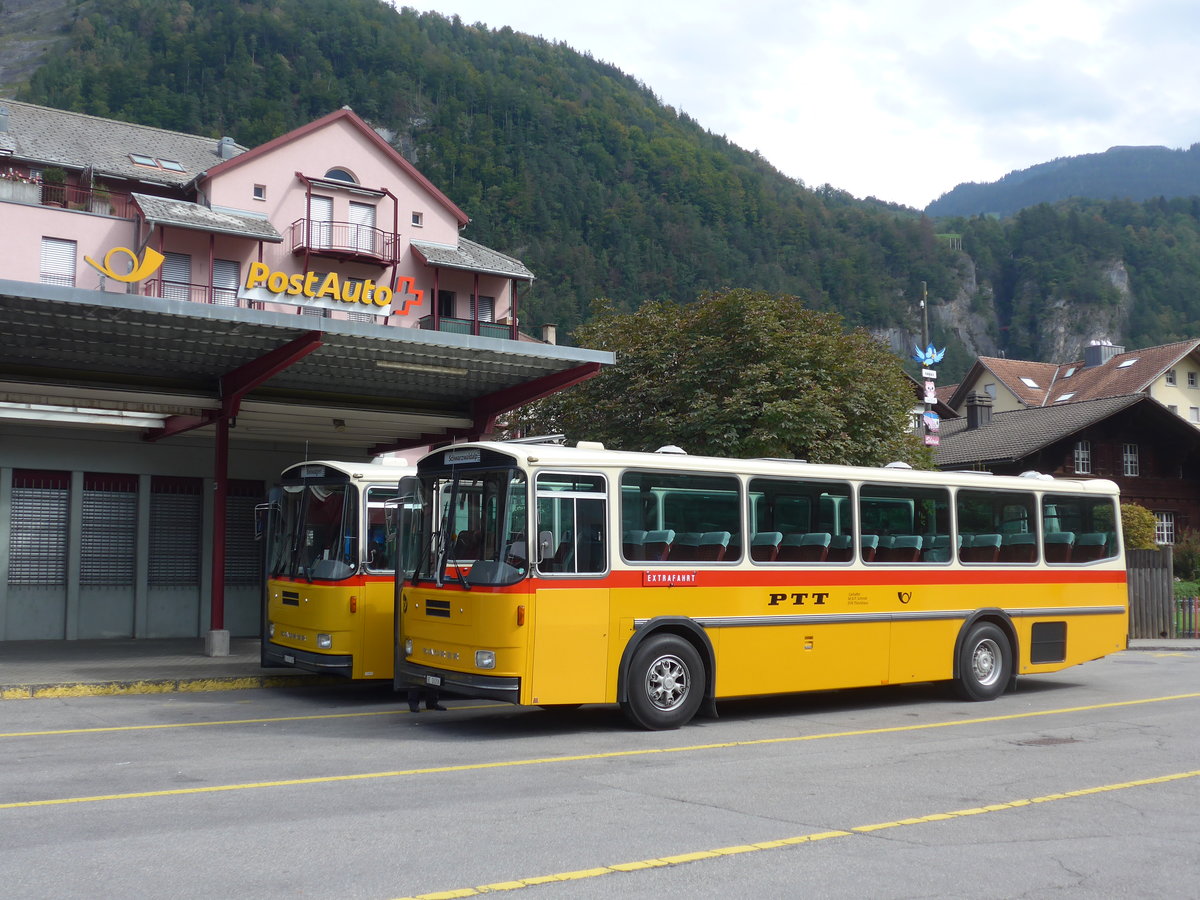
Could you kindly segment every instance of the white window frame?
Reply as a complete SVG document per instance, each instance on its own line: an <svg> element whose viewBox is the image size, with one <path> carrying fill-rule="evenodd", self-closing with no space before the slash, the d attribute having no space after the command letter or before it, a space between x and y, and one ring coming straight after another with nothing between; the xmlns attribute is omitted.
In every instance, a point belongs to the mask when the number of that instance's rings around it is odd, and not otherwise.
<svg viewBox="0 0 1200 900"><path fill-rule="evenodd" d="M1075 474L1092 474L1092 465L1091 442L1086 440L1081 440L1076 442L1074 450L1074 470Z"/></svg>
<svg viewBox="0 0 1200 900"><path fill-rule="evenodd" d="M1189 421L1196 424L1200 424L1200 407L1189 407Z"/></svg>
<svg viewBox="0 0 1200 900"><path fill-rule="evenodd" d="M1197 373L1194 371L1189 371L1187 374L1187 386L1190 388L1195 388L1198 386L1197 379Z"/></svg>
<svg viewBox="0 0 1200 900"><path fill-rule="evenodd" d="M1123 475L1127 477L1138 477L1140 473L1140 468L1138 444L1126 442L1122 446L1122 461Z"/></svg>
<svg viewBox="0 0 1200 900"><path fill-rule="evenodd" d="M1175 386L1177 383L1177 374L1175 369L1170 369L1165 372L1165 384L1169 386Z"/></svg>
<svg viewBox="0 0 1200 900"><path fill-rule="evenodd" d="M1156 543L1166 545L1175 543L1175 524L1173 511L1154 511L1155 523L1155 539Z"/></svg>

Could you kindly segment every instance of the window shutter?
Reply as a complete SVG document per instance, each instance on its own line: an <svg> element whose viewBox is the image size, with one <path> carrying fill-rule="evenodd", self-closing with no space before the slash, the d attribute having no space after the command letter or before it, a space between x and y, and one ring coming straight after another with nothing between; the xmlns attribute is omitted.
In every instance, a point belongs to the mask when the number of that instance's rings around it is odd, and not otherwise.
<svg viewBox="0 0 1200 900"><path fill-rule="evenodd" d="M71 286L75 285L77 241L47 237L43 237L41 245L41 283Z"/></svg>

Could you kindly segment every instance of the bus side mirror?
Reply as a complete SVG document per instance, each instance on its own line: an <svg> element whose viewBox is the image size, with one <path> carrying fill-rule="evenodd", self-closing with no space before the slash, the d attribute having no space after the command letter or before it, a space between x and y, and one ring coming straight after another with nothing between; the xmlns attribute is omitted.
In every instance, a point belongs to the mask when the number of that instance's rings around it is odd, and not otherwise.
<svg viewBox="0 0 1200 900"><path fill-rule="evenodd" d="M547 530L539 532L538 543L539 557L539 561L545 560L553 557L556 549L552 532Z"/></svg>
<svg viewBox="0 0 1200 900"><path fill-rule="evenodd" d="M254 514L254 540L261 540L266 530L268 515L270 507L269 502L255 505Z"/></svg>

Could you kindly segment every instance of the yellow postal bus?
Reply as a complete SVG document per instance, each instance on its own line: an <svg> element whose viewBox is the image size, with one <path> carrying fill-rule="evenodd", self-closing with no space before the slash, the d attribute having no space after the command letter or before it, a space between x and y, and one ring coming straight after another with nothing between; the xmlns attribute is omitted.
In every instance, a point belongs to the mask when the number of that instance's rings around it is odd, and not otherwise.
<svg viewBox="0 0 1200 900"><path fill-rule="evenodd" d="M387 464L316 461L294 465L285 470L264 508L261 527L265 532L267 577L263 613L262 665L287 666L358 679L392 679L394 675L394 541L389 538L385 522L385 504L397 497L397 480L414 469Z"/></svg>
<svg viewBox="0 0 1200 900"><path fill-rule="evenodd" d="M912 682L948 681L969 700L995 699L1021 674L1049 673L1126 648L1128 613L1117 487L1106 480L1058 480L1032 473L1021 477L816 465L796 461L705 458L675 452L637 453L607 451L599 443L566 446L495 442L458 445L432 452L401 485L407 540L397 587L396 688L429 685L448 694L543 706L617 702L632 722L650 729L678 728L701 710L714 715L717 699Z"/></svg>

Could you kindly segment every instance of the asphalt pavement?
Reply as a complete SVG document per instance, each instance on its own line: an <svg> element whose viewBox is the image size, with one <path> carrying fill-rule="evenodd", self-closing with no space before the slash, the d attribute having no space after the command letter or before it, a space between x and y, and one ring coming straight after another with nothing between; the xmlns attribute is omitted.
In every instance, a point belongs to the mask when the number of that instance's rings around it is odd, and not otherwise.
<svg viewBox="0 0 1200 900"><path fill-rule="evenodd" d="M344 683L344 679L287 668L264 668L260 662L260 641L256 638L233 638L228 656L206 657L203 638L179 639L113 639L65 641L0 641L0 700L29 699L53 697L229 690L256 688L313 686ZM1192 639L1130 640L1130 651L1200 651L1200 640Z"/></svg>

